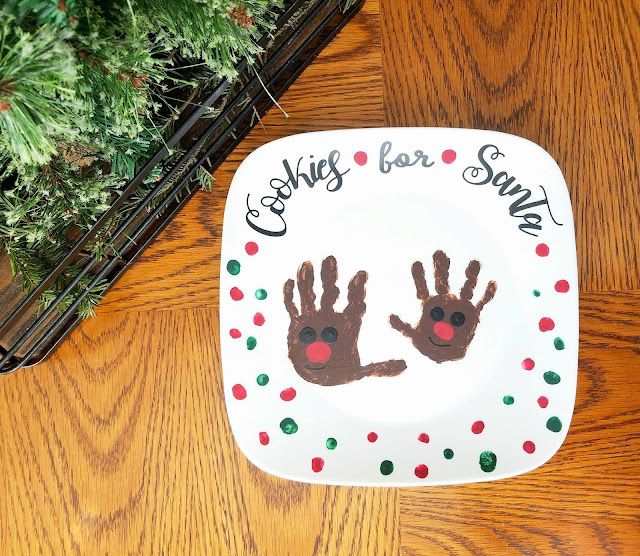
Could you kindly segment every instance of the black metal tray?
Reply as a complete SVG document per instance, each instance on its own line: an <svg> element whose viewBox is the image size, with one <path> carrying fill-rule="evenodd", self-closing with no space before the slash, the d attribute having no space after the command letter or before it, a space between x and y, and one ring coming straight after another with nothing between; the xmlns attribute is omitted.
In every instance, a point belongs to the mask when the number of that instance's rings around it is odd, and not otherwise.
<svg viewBox="0 0 640 556"><path fill-rule="evenodd" d="M297 0L290 5L278 19L275 34L263 39L264 55L251 66L245 60L237 66L239 77L232 83L224 80L189 104L172 136L127 185L121 194L88 232L78 239L58 266L30 293L17 299L0 325L0 374L6 374L41 362L63 341L81 320L77 314L77 306L95 285L105 280L108 290L180 210L199 188L193 181L194 174L202 166L212 173L252 128L258 118L266 113L299 75L361 7L365 0L353 2L344 10L344 0ZM84 255L80 270L67 286L45 310L38 314L37 310L39 297L69 265L86 251L87 245L106 229L112 248L105 256ZM115 214L159 163L171 161L158 182L113 231L109 227ZM91 284L63 311L57 309L83 277L92 276ZM173 147L179 147L181 154L170 159ZM214 118L206 117L212 107L218 111Z"/></svg>

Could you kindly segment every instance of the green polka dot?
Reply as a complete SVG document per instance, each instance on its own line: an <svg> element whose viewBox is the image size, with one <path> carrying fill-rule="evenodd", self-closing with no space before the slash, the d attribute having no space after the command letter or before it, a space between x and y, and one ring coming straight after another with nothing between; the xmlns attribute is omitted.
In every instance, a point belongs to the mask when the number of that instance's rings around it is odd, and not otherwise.
<svg viewBox="0 0 640 556"><path fill-rule="evenodd" d="M264 289L260 288L255 291L255 297L259 300L263 300L267 298L267 291Z"/></svg>
<svg viewBox="0 0 640 556"><path fill-rule="evenodd" d="M563 350L565 348L565 344L563 340L559 337L556 337L554 340L554 345L555 349L559 350Z"/></svg>
<svg viewBox="0 0 640 556"><path fill-rule="evenodd" d="M444 458L448 460L452 459L454 456L454 452L452 449L448 448L446 448L445 450L444 448L443 454Z"/></svg>
<svg viewBox="0 0 640 556"><path fill-rule="evenodd" d="M254 336L249 336L246 341L247 349L250 350L254 350L257 345L257 340Z"/></svg>
<svg viewBox="0 0 640 556"><path fill-rule="evenodd" d="M327 449L332 450L334 450L337 446L337 441L335 438L329 437L326 441L326 445Z"/></svg>
<svg viewBox="0 0 640 556"><path fill-rule="evenodd" d="M238 275L240 272L241 267L240 263L236 260L231 259L233 260L229 260L226 267L228 272L232 275Z"/></svg>
<svg viewBox="0 0 640 556"><path fill-rule="evenodd" d="M481 468L484 472L491 472L495 470L497 463L497 456L493 452L489 451L483 451L480 455L479 460L479 464Z"/></svg>
<svg viewBox="0 0 640 556"><path fill-rule="evenodd" d="M505 395L503 398L503 403L506 405L512 405L514 402L515 401L513 396L509 395Z"/></svg>
<svg viewBox="0 0 640 556"><path fill-rule="evenodd" d="M540 297L541 293L540 290L536 289L533 290L533 295L536 297Z"/></svg>
<svg viewBox="0 0 640 556"><path fill-rule="evenodd" d="M561 380L561 377L556 373L552 371L548 371L544 373L543 377L546 383L552 385L558 384Z"/></svg>
<svg viewBox="0 0 640 556"><path fill-rule="evenodd" d="M283 432L288 435L296 433L298 430L298 426L296 422L291 418L287 417L280 422L280 427Z"/></svg>
<svg viewBox="0 0 640 556"><path fill-rule="evenodd" d="M263 386L267 385L269 381L269 377L268 375L263 373L257 376L256 381L258 385Z"/></svg>
<svg viewBox="0 0 640 556"><path fill-rule="evenodd" d="M389 475L393 472L394 468L394 466L392 462L388 460L385 460L381 462L380 467L380 473L386 476Z"/></svg>
<svg viewBox="0 0 640 556"><path fill-rule="evenodd" d="M560 432L562 428L562 424L559 418L555 416L550 418L549 418L546 424L547 429L548 429L553 432Z"/></svg>

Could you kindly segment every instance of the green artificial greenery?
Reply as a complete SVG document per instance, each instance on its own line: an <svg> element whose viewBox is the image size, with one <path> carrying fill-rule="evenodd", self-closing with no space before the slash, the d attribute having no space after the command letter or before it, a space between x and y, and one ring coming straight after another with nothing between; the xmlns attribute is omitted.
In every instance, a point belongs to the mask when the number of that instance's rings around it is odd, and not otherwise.
<svg viewBox="0 0 640 556"><path fill-rule="evenodd" d="M160 147L171 133L181 108L193 92L225 78L234 79L236 63L243 58L254 59L259 53L258 39L270 31L282 8L283 0L0 0L0 248L8 255L12 270L27 291L37 286L65 255L74 241L93 226L126 184ZM47 307L78 271L80 261L67 269L43 296L42 304ZM131 211L133 202L142 198L163 171L159 166L119 212L121 217ZM107 284L100 282L77 308L82 316L90 315ZM86 275L61 307L66 309L91 280ZM91 253L104 253L109 246L99 238L90 246ZM200 185L209 185L211 177L201 170L196 176Z"/></svg>

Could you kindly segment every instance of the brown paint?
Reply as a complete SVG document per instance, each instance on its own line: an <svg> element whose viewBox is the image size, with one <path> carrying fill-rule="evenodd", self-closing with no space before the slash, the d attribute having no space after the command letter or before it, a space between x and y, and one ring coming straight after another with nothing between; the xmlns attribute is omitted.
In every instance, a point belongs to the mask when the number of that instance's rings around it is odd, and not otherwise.
<svg viewBox="0 0 640 556"><path fill-rule="evenodd" d="M332 255L322 261L321 276L323 291L319 310L315 308L314 277L314 269L310 262L304 262L298 270L297 283L300 296L300 313L293 302L294 280L288 280L284 285L284 302L291 320L287 337L289 357L296 371L304 380L318 385L329 386L349 383L367 376L396 376L407 368L404 360L393 360L361 365L357 344L363 316L366 310L365 297L366 271L358 271L348 284L348 304L342 313L334 311L334 305L339 295L337 284L337 261ZM300 332L308 327L315 331L316 341L322 341L322 331L332 326L338 333L335 341L327 342L331 348L331 357L325 363L313 363L307 356L306 350L308 345L300 339Z"/></svg>
<svg viewBox="0 0 640 556"><path fill-rule="evenodd" d="M450 260L443 251L437 250L433 256L436 295L430 296L426 282L424 268L421 262L417 261L412 265L412 273L416 289L417 297L422 302L422 315L417 325L413 327L394 314L389 318L391 326L409 338L420 353L439 363L458 360L464 357L468 347L473 339L482 309L494 297L497 287L493 280L488 283L482 299L475 306L471 301L480 269L480 262L471 260L466 270L466 280L460 292L460 297L450 293L448 280ZM460 326L453 326L453 338L446 341L439 337L434 330L435 321L431 313L434 308L441 308L444 314L442 321L450 324L451 315L456 312L462 313L466 319Z"/></svg>

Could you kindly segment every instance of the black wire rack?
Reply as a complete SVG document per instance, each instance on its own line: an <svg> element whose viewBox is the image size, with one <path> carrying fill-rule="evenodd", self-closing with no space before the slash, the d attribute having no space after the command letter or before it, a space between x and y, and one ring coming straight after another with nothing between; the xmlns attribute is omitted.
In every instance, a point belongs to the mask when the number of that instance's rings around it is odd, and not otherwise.
<svg viewBox="0 0 640 556"><path fill-rule="evenodd" d="M48 357L81 320L76 308L95 286L106 281L106 289L110 288L181 209L199 188L193 177L201 166L212 173L309 64L361 7L365 0L350 2L346 10L344 0L297 0L292 2L277 20L275 33L261 41L266 53L251 65L245 60L237 65L238 77L233 83L224 80L189 104L180 123L172 135L126 186L110 207L96 222L94 226L77 240L52 272L15 306L0 325L0 374L11 373L23 367L35 365ZM113 232L108 229L112 219L159 163L166 164L165 171L153 188L140 200ZM41 313L37 311L39 298L51 285L79 256L84 256L79 271L60 294ZM109 231L110 252L100 256L87 252L87 247L105 230ZM86 275L91 277L89 284L63 311L58 309ZM167 165L174 147L180 147L178 156ZM209 117L212 109L216 109L216 117Z"/></svg>

